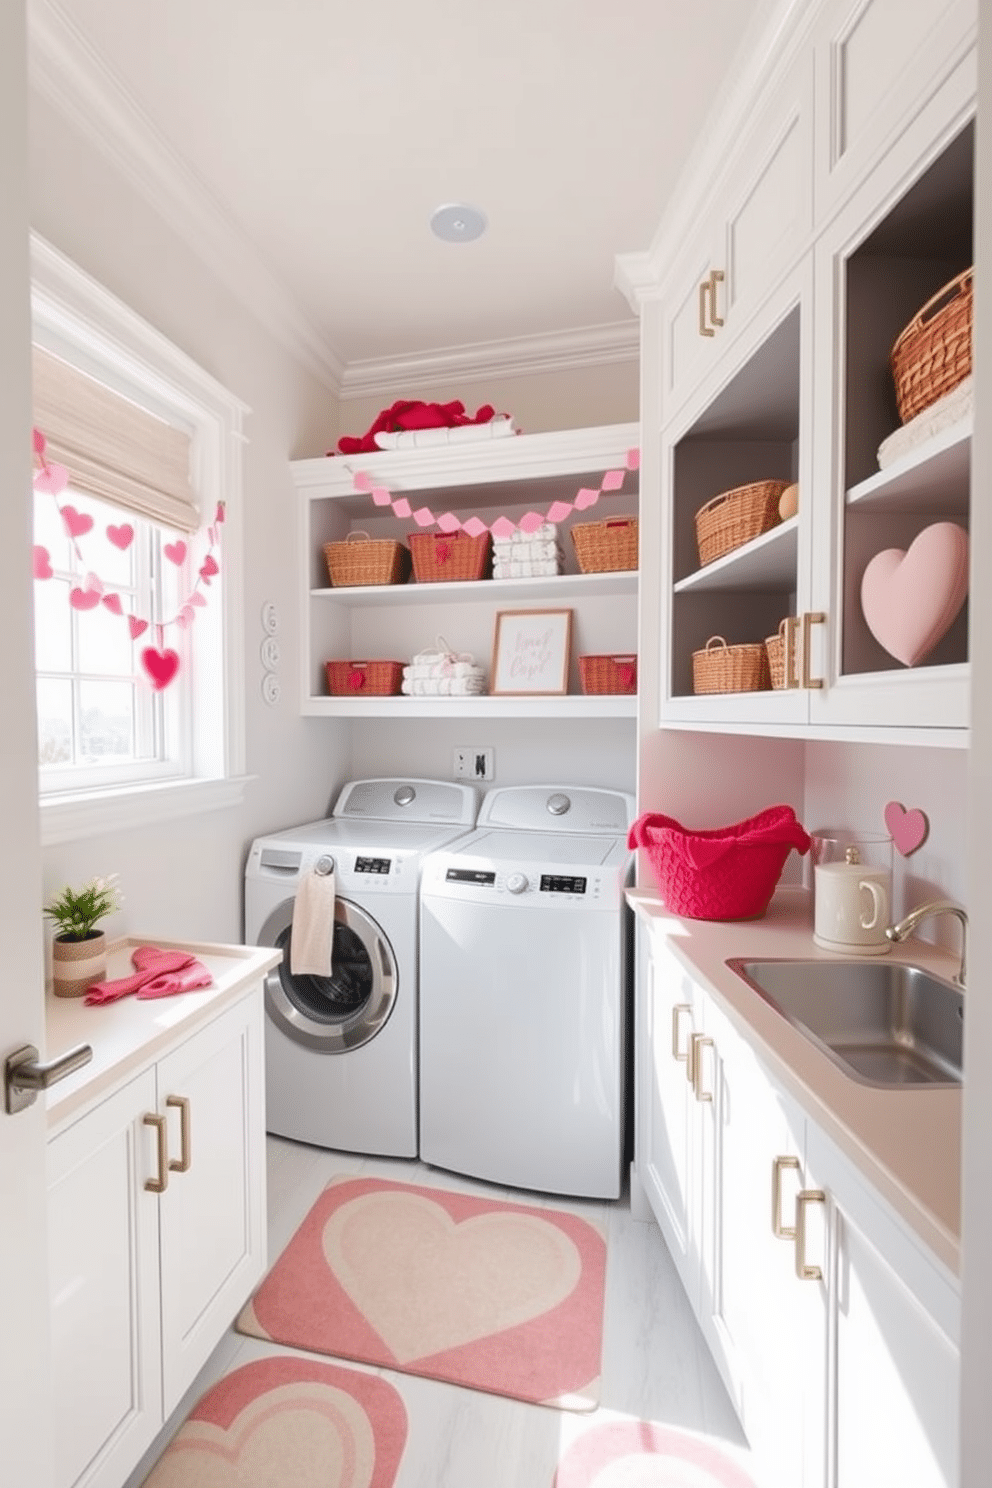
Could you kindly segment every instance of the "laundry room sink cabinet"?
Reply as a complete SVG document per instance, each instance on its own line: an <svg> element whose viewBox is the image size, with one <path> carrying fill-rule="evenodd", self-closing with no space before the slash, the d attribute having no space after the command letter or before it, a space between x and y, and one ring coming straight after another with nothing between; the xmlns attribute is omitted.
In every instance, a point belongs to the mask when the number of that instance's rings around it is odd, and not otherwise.
<svg viewBox="0 0 992 1488"><path fill-rule="evenodd" d="M214 971L216 987L162 1001L51 1009L50 1040L58 1048L86 1040L95 1049L92 1064L50 1093L48 1150L49 1252L53 1363L52 1430L57 1488L118 1488L152 1443L262 1275L266 1264L266 1237L261 976L274 954L215 947L219 955L198 954Z"/></svg>

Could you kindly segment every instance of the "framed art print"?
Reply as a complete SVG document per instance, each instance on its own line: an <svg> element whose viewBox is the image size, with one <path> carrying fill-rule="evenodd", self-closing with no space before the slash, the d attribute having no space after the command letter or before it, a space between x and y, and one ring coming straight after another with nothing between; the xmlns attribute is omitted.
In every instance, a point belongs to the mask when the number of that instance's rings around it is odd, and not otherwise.
<svg viewBox="0 0 992 1488"><path fill-rule="evenodd" d="M572 610L541 610L498 611L495 620L490 692L494 695L561 695L567 693L570 653Z"/></svg>

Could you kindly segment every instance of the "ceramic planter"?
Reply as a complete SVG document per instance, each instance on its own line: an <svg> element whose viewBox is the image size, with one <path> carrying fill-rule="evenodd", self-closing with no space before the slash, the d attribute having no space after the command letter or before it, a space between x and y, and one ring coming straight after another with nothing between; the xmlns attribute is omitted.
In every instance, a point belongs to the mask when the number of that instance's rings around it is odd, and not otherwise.
<svg viewBox="0 0 992 1488"><path fill-rule="evenodd" d="M71 940L57 935L52 942L53 989L55 995L59 997L81 997L94 982L106 980L107 964L107 945L105 932L93 931L83 940Z"/></svg>

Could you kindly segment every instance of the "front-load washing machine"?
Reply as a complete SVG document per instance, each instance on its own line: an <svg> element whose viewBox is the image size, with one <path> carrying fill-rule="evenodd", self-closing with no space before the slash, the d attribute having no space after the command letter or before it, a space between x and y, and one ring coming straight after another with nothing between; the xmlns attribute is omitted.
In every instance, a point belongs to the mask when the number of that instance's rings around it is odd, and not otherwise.
<svg viewBox="0 0 992 1488"><path fill-rule="evenodd" d="M418 895L421 864L425 854L471 829L479 800L473 786L412 779L376 779L351 782L342 789L328 818L255 839L246 864L245 929L247 943L282 948L283 961L269 972L264 985L267 1130L323 1147L374 1155L413 1157L418 1153L417 1061L418 997ZM291 973L291 934L296 893L305 876L334 874L330 975Z"/></svg>
<svg viewBox="0 0 992 1488"><path fill-rule="evenodd" d="M604 789L530 786L492 789L483 801L476 830L425 858L421 883L420 1155L427 1163L501 1184L575 1196L614 1198L621 1192L624 1149L630 914L623 895L633 867L625 836L635 808L632 795Z"/></svg>

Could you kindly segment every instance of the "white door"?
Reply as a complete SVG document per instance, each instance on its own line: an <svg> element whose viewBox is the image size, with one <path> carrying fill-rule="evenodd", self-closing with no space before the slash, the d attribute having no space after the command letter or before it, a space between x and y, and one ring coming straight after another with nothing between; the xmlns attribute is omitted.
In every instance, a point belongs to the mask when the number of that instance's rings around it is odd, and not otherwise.
<svg viewBox="0 0 992 1488"><path fill-rule="evenodd" d="M5 951L0 998L0 1059L29 1042L44 1051L43 952L31 612L31 504L30 500L29 289L26 119L26 28L24 0L9 0L0 9L0 323L0 510L2 517L0 584L6 621L0 733L0 812L8 847L0 887L0 934ZM0 1457L4 1482L47 1488L51 1480L48 1433L48 1295L46 1265L45 1116L41 1100L17 1116L7 1116L0 1097L0 1317Z"/></svg>

